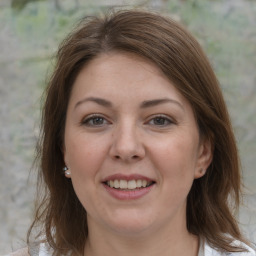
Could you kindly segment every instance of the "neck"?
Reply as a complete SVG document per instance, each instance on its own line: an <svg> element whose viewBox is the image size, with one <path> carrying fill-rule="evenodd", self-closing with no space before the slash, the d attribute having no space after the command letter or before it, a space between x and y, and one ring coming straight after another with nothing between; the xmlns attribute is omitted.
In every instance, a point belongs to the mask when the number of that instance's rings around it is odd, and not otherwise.
<svg viewBox="0 0 256 256"><path fill-rule="evenodd" d="M178 229L174 226L170 227L167 226L153 232L142 232L130 235L128 234L122 234L115 232L110 232L107 230L97 229L95 225L92 230L89 228L89 235L86 242L84 255L89 256L121 256L119 255L126 256L136 255L145 256L153 256L157 255L166 256L197 256L199 248L199 241L198 237L191 234L187 231L186 227L183 227L184 230Z"/></svg>

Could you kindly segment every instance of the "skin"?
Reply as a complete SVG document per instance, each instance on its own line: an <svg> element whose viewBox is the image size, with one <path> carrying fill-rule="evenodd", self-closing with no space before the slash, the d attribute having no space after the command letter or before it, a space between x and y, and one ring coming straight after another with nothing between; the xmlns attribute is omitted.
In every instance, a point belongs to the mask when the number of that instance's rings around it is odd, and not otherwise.
<svg viewBox="0 0 256 256"><path fill-rule="evenodd" d="M200 136L191 105L178 91L174 86L154 64L137 56L126 53L109 53L100 55L84 67L78 75L73 87L68 107L65 130L65 139L64 158L66 165L70 168L71 174L65 177L71 178L76 194L87 212L89 235L86 241L85 254L90 256L101 255L178 255L195 256L198 252L198 238L187 231L186 224L186 200L194 179L200 178L205 172L211 161L211 144ZM134 200L120 200L115 198L108 193L102 182L107 176L116 174L130 175L139 174L147 177L155 182L151 189L146 195Z"/></svg>

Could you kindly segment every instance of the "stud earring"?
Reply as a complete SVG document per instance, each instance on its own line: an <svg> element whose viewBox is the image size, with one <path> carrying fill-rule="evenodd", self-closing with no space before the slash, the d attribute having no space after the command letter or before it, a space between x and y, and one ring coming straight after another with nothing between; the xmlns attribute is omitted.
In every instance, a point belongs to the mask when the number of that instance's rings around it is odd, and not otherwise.
<svg viewBox="0 0 256 256"><path fill-rule="evenodd" d="M71 172L68 167L65 166L63 169L66 177L70 177L71 173Z"/></svg>

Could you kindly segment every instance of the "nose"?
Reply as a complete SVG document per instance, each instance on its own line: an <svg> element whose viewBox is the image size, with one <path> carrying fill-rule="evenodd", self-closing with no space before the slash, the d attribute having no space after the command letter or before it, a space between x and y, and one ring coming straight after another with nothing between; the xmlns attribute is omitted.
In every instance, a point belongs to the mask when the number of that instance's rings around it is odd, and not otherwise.
<svg viewBox="0 0 256 256"><path fill-rule="evenodd" d="M145 154L145 149L142 142L142 139L139 133L139 128L134 125L128 124L120 126L113 130L113 139L109 153L110 153L111 158L115 159L116 160L121 160L125 162L132 162L140 160L144 158Z"/></svg>

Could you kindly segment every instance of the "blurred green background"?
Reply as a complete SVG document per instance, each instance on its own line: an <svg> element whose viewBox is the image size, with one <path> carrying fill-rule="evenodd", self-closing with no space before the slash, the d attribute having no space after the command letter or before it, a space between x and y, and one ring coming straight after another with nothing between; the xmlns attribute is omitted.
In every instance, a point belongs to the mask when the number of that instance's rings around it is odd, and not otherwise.
<svg viewBox="0 0 256 256"><path fill-rule="evenodd" d="M0 255L22 246L33 211L33 199L35 192L34 175L28 180L29 171L34 157L34 149L39 130L39 120L41 104L41 96L54 64L54 58L58 45L65 36L75 25L81 17L101 13L114 6L121 8L129 8L133 6L156 10L169 15L186 26L199 41L208 55L220 82L229 109L241 156L245 187L245 197L244 204L239 213L242 228L246 234L252 241L256 242L256 100L256 0L240 0L139 0L127 1L115 0L0 0L0 150L0 174L1 178L0 189Z"/></svg>

